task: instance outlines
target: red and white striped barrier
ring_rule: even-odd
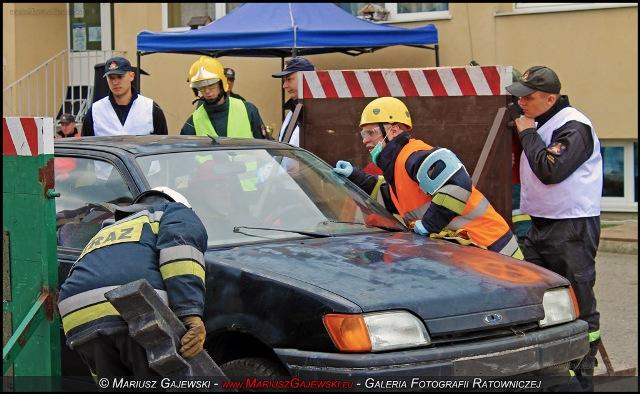
[[[301,72],[302,78],[298,78],[298,91],[302,92],[301,99],[332,98],[383,97],[387,96],[400,97],[425,96],[458,96],[509,95],[504,88],[512,83],[512,66],[469,66],[465,67],[448,67],[417,69],[348,70],[308,71]]]
[[[54,153],[53,118],[49,117],[3,117],[3,155],[34,156]]]

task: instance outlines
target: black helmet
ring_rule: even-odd
[[[228,80],[229,79],[235,79],[235,73],[234,69],[230,68],[224,68],[224,73]]]

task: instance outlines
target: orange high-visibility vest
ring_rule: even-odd
[[[475,243],[486,248],[511,230],[504,219],[499,215],[480,191],[472,186],[472,191],[461,215],[454,217],[446,227],[452,230],[464,229]],[[401,150],[395,162],[394,170],[395,182],[395,188],[390,188],[391,198],[398,211],[407,224],[421,219],[431,203],[432,196],[423,191],[417,182],[413,180],[406,170],[405,165],[410,155],[416,151],[434,149],[429,145],[417,139],[410,139],[409,143]]]

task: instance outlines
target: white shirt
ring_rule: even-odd
[[[286,131],[293,115],[293,111],[289,111],[286,116],[281,128],[278,139],[279,142],[283,142]],[[298,125],[296,125],[292,133],[290,141],[288,143],[295,146],[300,147],[299,140],[299,134],[300,130]]]

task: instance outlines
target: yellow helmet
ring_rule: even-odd
[[[401,123],[406,125],[410,128],[412,128],[412,123],[409,111],[404,103],[399,99],[392,97],[381,97],[370,102],[364,109],[361,116],[360,127],[366,124],[379,123]]]
[[[224,69],[221,63],[217,59],[206,56],[201,56],[197,61],[192,64],[189,70],[188,79],[192,88],[196,88],[209,85],[220,80],[222,81],[223,88],[226,93],[228,90],[228,84],[226,76],[224,74]],[[218,79],[215,81],[209,81],[212,79]],[[203,69],[206,73],[202,71]]]

